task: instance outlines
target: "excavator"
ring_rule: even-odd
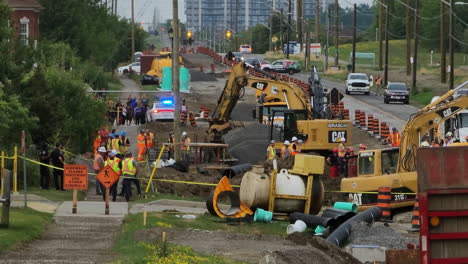
[[[283,102],[287,105],[287,110],[279,110],[284,117],[283,126],[275,126],[273,123],[275,112],[274,110],[272,121],[269,125],[270,129],[270,139],[276,139],[275,149],[279,150],[283,146],[282,142],[286,140],[291,140],[292,137],[297,137],[302,144],[297,145],[302,152],[308,152],[325,153],[338,146],[342,138],[350,139],[351,122],[348,120],[314,119],[314,113],[309,99],[306,95],[303,90],[294,84],[278,80],[273,76],[263,71],[262,73],[272,78],[272,80],[268,79],[252,77],[246,73],[247,66],[244,62],[240,62],[233,67],[225,86],[218,100],[217,105],[209,121],[209,127],[208,132],[213,142],[222,142],[221,137],[234,127],[238,127],[240,124],[231,121],[231,114],[238,101],[245,93],[245,87],[255,89],[262,93],[259,100],[260,110],[265,101],[272,102]],[[257,71],[261,71],[260,69],[253,69]]]
[[[463,88],[468,83],[467,81],[453,90],[449,91],[413,115],[406,124],[401,135],[401,143],[399,148],[391,148],[379,150],[370,150],[360,151],[357,158],[358,173],[357,177],[347,178],[342,179],[341,184],[341,192],[345,193],[349,195],[349,200],[357,204],[362,210],[377,203],[377,192],[379,187],[392,187],[392,193],[391,208],[397,208],[411,206],[413,205],[417,188],[417,175],[416,171],[417,165],[415,161],[417,149],[421,143],[423,138],[431,135],[434,129],[460,112],[468,109],[468,95]]]

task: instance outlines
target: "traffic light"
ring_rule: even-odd
[[[225,35],[226,38],[229,39],[232,37],[232,33],[231,30],[226,30]]]
[[[192,38],[192,31],[189,30],[189,32],[188,30],[186,34],[188,39]]]

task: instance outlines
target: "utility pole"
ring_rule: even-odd
[[[452,90],[454,89],[454,54],[453,35],[454,27],[453,16],[452,11],[453,13],[453,4],[454,6],[453,0],[450,0],[450,6],[449,27],[449,43],[450,63],[449,82],[449,89]]]
[[[352,73],[356,72],[355,71],[356,46],[356,35],[357,13],[357,6],[358,5],[354,4],[353,17],[353,34],[352,51]]]
[[[114,10],[114,0],[111,0],[111,14],[113,14]]]
[[[281,12],[280,15],[280,35],[281,51],[283,51],[284,39],[284,34],[283,17],[283,8],[281,8],[280,11]]]
[[[272,20],[273,16],[273,7],[271,7],[270,11],[271,9],[269,20],[269,28],[270,26],[269,35],[269,51],[272,51],[272,30],[273,18]]]
[[[380,4],[379,13],[379,70],[383,70],[383,8],[384,8],[382,4]]]
[[[117,6],[118,0],[113,0],[115,1],[114,8],[114,15],[117,15]]]
[[[235,49],[239,49],[238,42],[237,43],[238,29],[238,0],[235,0]]]
[[[335,0],[335,8],[334,6],[335,13],[334,11],[335,17],[335,66],[339,66],[339,27],[339,23],[338,4],[338,0]]]
[[[418,47],[418,34],[417,36],[418,28],[418,24],[419,0],[415,0],[415,6],[414,10],[415,14],[414,21],[414,51],[413,60],[412,79],[412,91],[415,92],[417,91],[416,84],[417,65]]]
[[[305,29],[306,33],[305,40],[305,65],[306,71],[310,66],[310,34],[309,25],[307,24]]]
[[[389,40],[388,35],[389,37],[388,30],[388,5],[386,6],[385,21],[385,53],[384,72],[384,83],[383,83],[385,87],[388,85],[388,64],[389,46]],[[386,3],[388,3],[387,0]]]
[[[329,35],[330,31],[331,15],[331,11],[330,7],[328,7],[327,16],[327,28],[326,41],[325,58],[325,71],[329,70],[328,69],[328,65],[329,49]]]
[[[316,43],[320,43],[320,0],[316,0],[315,3],[315,37],[316,35],[315,41]]]
[[[407,0],[406,3],[406,74],[407,76],[411,75],[411,34],[410,15],[410,1],[412,0]]]
[[[296,9],[297,17],[296,26],[297,30],[296,35],[297,33],[297,42],[302,45],[299,47],[302,47],[303,41],[303,4],[302,0],[296,0]]]
[[[134,0],[131,0],[131,23],[132,21],[131,30],[131,35],[132,41],[131,45],[132,49],[132,52],[131,57],[133,62],[133,60],[135,52],[135,28],[134,11]]]
[[[445,21],[446,23],[445,12],[445,4],[441,0],[440,5],[440,54],[441,58],[440,63],[440,75],[441,83],[446,83],[446,69],[447,71],[446,64],[446,36],[445,38],[446,33],[445,32],[446,28]]]
[[[286,56],[288,60],[289,59],[290,49],[290,44],[289,46],[290,39],[291,19],[291,15],[292,9],[291,0],[289,0],[288,5],[288,14],[287,37],[286,46],[287,44],[287,52]]]
[[[176,142],[178,142],[181,140],[180,121],[180,116],[181,102],[180,98],[179,75],[179,32],[178,9],[178,0],[173,0],[173,29],[174,35],[173,39],[172,64],[172,83],[174,96],[175,106],[176,111],[174,111],[174,134]],[[180,145],[174,145],[174,157],[176,161],[181,160]]]

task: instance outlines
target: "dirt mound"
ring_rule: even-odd
[[[200,70],[190,69],[189,71],[191,76],[190,80],[193,82],[208,81],[217,81],[216,77],[213,74],[209,73],[200,72]]]

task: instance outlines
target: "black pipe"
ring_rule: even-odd
[[[368,209],[363,212],[358,214],[351,218],[341,225],[332,233],[327,237],[326,241],[339,247],[342,247],[346,242],[351,232],[352,224],[356,222],[363,222],[370,223],[379,220],[382,215],[381,209],[377,207],[373,207]]]
[[[291,224],[298,220],[300,220],[304,222],[307,226],[311,228],[315,228],[319,225],[326,227],[331,226],[336,226],[337,224],[337,220],[332,218],[320,217],[321,216],[311,215],[297,212],[290,214],[289,219]]]
[[[252,168],[252,165],[248,163],[246,163],[244,164],[238,165],[230,167],[224,170],[222,176],[228,176],[226,177],[231,178],[233,177],[249,170]]]
[[[231,216],[235,214],[239,211],[240,207],[240,200],[239,196],[235,192],[229,191],[223,191],[218,195],[216,203],[216,206],[219,212],[225,216]],[[214,192],[215,191],[212,191],[207,199],[206,204],[206,206],[209,212],[214,216],[218,216],[215,209]],[[222,196],[226,196],[229,198],[230,202],[230,207],[228,211],[224,212],[220,209],[218,205],[219,205],[218,201]]]
[[[345,222],[349,219],[356,215],[356,213],[349,211],[333,208],[328,208],[330,209],[326,209],[322,214],[322,217],[328,218],[332,218],[336,220],[338,224],[339,225]]]

